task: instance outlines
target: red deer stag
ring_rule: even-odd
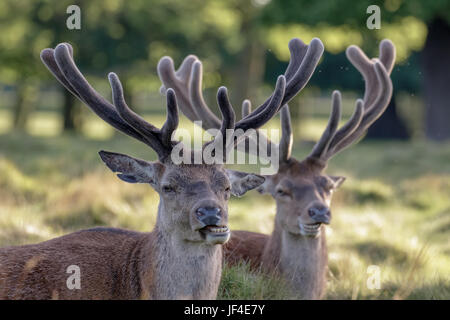
[[[160,130],[129,109],[124,99],[122,86],[116,74],[110,73],[108,77],[112,90],[114,106],[101,96],[87,81],[74,63],[72,47],[68,44],[60,44],[54,49],[46,49],[41,52],[41,60],[62,85],[94,111],[98,116],[118,130],[146,144],[158,154],[158,161],[150,162],[113,152],[99,151],[103,162],[125,182],[150,184],[160,197],[156,224],[152,232],[143,233],[111,228],[96,228],[80,231],[41,243],[0,249],[0,298],[7,299],[215,299],[220,281],[223,257],[222,246],[229,238],[227,203],[231,194],[240,196],[246,192],[261,185],[265,180],[262,176],[227,170],[222,163],[175,164],[170,154],[179,143],[172,140],[172,134],[178,126],[178,112],[175,91],[167,89],[167,119]],[[285,76],[279,76],[272,100],[261,111],[252,113],[249,118],[235,122],[235,115],[224,86],[218,90],[217,99],[223,118],[220,124],[220,133],[247,128],[257,128],[265,124],[277,112],[285,95]],[[67,286],[68,270],[73,267],[78,268],[80,278],[78,288]],[[202,150],[189,151],[190,158]],[[215,146],[218,135],[212,142]],[[218,147],[225,149],[221,143]]]
[[[233,264],[247,260],[253,268],[263,267],[264,271],[281,273],[291,284],[299,298],[308,299],[320,299],[325,292],[327,267],[327,249],[323,224],[329,224],[331,219],[330,204],[333,192],[344,182],[345,178],[327,175],[324,173],[329,159],[359,139],[373,122],[380,117],[387,107],[392,95],[392,85],[389,75],[393,68],[395,57],[395,48],[390,40],[383,40],[380,45],[380,58],[370,60],[357,46],[350,46],[346,52],[348,59],[363,76],[365,83],[364,100],[358,99],[354,112],[350,119],[338,130],[341,111],[341,95],[339,91],[333,92],[331,114],[327,127],[309,155],[300,162],[291,156],[293,140],[289,109],[287,105],[288,99],[283,100],[283,106],[280,111],[282,132],[280,143],[276,146],[260,132],[257,138],[266,140],[268,156],[272,150],[278,150],[279,168],[277,173],[266,177],[266,182],[258,189],[264,193],[269,193],[276,200],[276,211],[274,231],[269,235],[245,231],[233,231],[230,241],[226,244],[224,250],[226,262]],[[201,95],[201,63],[197,60],[192,69],[191,83],[184,86],[190,88],[189,104],[180,104],[180,110],[193,109],[197,111],[196,116],[189,118],[193,121],[203,120],[204,127],[212,126],[217,127],[218,120],[209,111]],[[289,43],[291,59],[285,74],[287,83],[286,90],[298,85],[298,69],[304,61],[308,47],[296,38]],[[243,104],[243,118],[247,117],[250,111],[250,101],[246,100]],[[176,93],[182,96],[183,92],[174,87]],[[162,78],[165,87],[170,84]]]

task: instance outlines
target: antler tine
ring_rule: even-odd
[[[98,116],[118,130],[148,145],[156,151],[160,159],[165,158],[172,147],[165,144],[161,137],[172,133],[175,129],[178,123],[178,119],[174,92],[168,93],[168,118],[164,130],[160,130],[153,126],[131,111],[126,104],[123,95],[123,90],[120,82],[117,76],[113,73],[108,74],[113,93],[114,106],[105,99],[91,86],[78,69],[73,60],[73,49],[69,44],[61,43],[54,49],[44,49],[41,53],[41,58],[43,62],[56,78],[71,92],[94,111]]]
[[[256,109],[244,118],[237,122],[234,129],[241,129],[245,131],[251,128],[255,129],[261,127],[271,119],[276,113],[280,109],[283,98],[285,94],[286,86],[286,78],[282,75],[278,77],[275,90],[268,104],[258,113]]]
[[[341,117],[341,93],[337,90],[332,93],[332,108],[331,112],[327,126],[318,142],[317,142],[309,156],[315,158],[322,158],[326,152],[332,140],[336,133],[337,128]]]
[[[229,100],[228,96],[228,92],[226,87],[223,86],[218,89],[217,97],[217,101],[222,115],[222,122],[220,130],[224,138],[225,137],[227,129],[235,129],[235,113],[233,108]]]
[[[331,115],[329,124],[321,139],[309,156],[326,161],[340,151],[353,143],[362,136],[371,124],[380,117],[387,107],[392,95],[392,83],[389,74],[393,67],[395,59],[395,48],[391,41],[387,40],[383,40],[380,44],[380,59],[375,59],[369,60],[362,50],[356,46],[351,46],[346,50],[347,56],[350,61],[358,70],[362,74],[365,81],[365,88],[364,100],[358,99],[353,114],[346,124],[334,133],[328,140],[324,148],[320,148],[320,153],[316,148],[321,142],[323,137],[326,135],[331,122]]]
[[[388,74],[391,74],[392,70],[394,66],[396,54],[396,50],[394,44],[389,39],[385,39],[380,42],[379,48],[380,54],[379,58],[380,60],[383,64]]]
[[[160,89],[162,94],[166,93],[167,88],[173,88],[177,94],[178,105],[183,113],[187,117],[192,121],[199,120],[195,108],[192,106],[189,95],[190,89],[189,90],[192,66],[198,59],[195,55],[190,55],[185,58],[177,71],[175,72],[173,60],[168,56],[161,58],[158,64],[157,69],[158,74],[163,84]]]
[[[245,144],[245,152],[250,153],[263,158],[271,157],[271,150],[278,150],[278,146],[274,143],[258,129],[255,130],[257,136],[256,143],[256,150],[249,148],[249,140],[254,140],[252,136],[246,136],[245,141],[240,143]],[[251,101],[245,98],[242,105],[242,118],[246,117],[247,115],[251,113]],[[260,154],[259,150],[260,144],[257,142],[262,140],[266,140],[266,146],[267,152]]]
[[[210,142],[222,147],[223,160],[226,161],[228,147],[233,142],[227,141],[227,130],[234,129],[235,125],[235,113],[231,104],[228,97],[227,87],[222,86],[218,89],[217,96],[217,102],[219,106],[220,111],[222,115],[222,121],[220,129],[220,135],[216,135],[216,136],[212,142]],[[208,142],[205,146],[210,144]]]
[[[161,129],[161,139],[164,145],[169,147],[172,146],[172,142],[171,138],[173,133],[177,128],[179,123],[179,118],[178,109],[175,91],[173,89],[169,88],[166,95],[167,103],[167,118],[164,124]]]
[[[206,130],[220,126],[221,121],[217,117],[210,109],[205,102],[203,97],[202,90],[202,86],[203,70],[201,61],[197,60],[192,66],[190,88],[190,99],[198,118],[202,119],[202,127]]]
[[[371,106],[380,93],[378,90],[380,88],[377,86],[378,80],[373,67],[375,62],[379,59],[375,59],[370,60],[360,48],[354,45],[347,47],[346,54],[348,59],[363,76],[365,83],[365,87],[364,102],[365,106]],[[380,53],[379,60],[382,62],[388,74],[390,74],[394,65],[395,59],[395,47],[391,41],[387,39],[380,42],[379,49]]]
[[[56,62],[54,55],[54,49],[50,48],[47,48],[41,51],[40,57],[42,61],[47,68],[63,86],[79,99],[83,102],[83,100],[76,91],[71,85],[65,78],[61,72]],[[68,44],[66,43],[64,44],[68,46],[71,56],[73,56],[73,48]]]
[[[191,104],[195,106],[198,119],[202,120],[202,126],[206,129],[213,128],[217,128],[221,121],[214,115],[204,101],[201,90],[202,72],[202,65],[200,61],[196,61],[193,65],[192,70],[190,89],[191,91]],[[280,76],[277,82],[275,92],[270,102],[260,113],[256,115],[252,112],[249,111],[242,120],[238,121],[235,126],[235,129],[241,129],[245,130],[251,128],[258,128],[267,122],[276,112],[279,107],[279,105],[276,110],[273,106],[279,104],[284,93],[286,84],[286,80],[284,76]],[[251,107],[249,103],[247,107]]]
[[[358,111],[358,102],[354,115],[349,121],[349,125],[343,127],[338,131],[329,148],[330,157],[349,145],[362,135],[365,131],[384,111],[387,107],[392,94],[392,84],[389,75],[393,68],[395,61],[395,47],[390,40],[386,39],[381,42],[379,47],[380,53],[380,58],[369,60],[362,50],[355,46],[350,46],[346,52],[348,58],[353,65],[362,73],[365,83],[364,107],[360,106],[361,112]],[[380,105],[382,98],[386,100],[384,105]],[[355,121],[358,117],[360,112],[361,114],[359,121]]]
[[[159,131],[157,128],[146,121],[140,116],[130,109],[125,101],[123,91],[122,85],[118,77],[115,73],[112,72],[108,74],[108,78],[112,89],[113,102],[118,112],[122,119],[123,119],[137,131],[141,133],[144,137],[151,136],[155,136]]]
[[[372,106],[366,109],[361,119],[359,124],[353,132],[343,139],[335,144],[334,148],[328,152],[326,157],[329,158],[343,149],[350,145],[363,135],[370,125],[381,116],[387,107],[392,96],[393,89],[391,80],[386,70],[381,62],[377,61],[374,66],[375,71],[380,85],[379,94]]]
[[[250,139],[244,132],[249,129],[255,129],[258,137],[258,142],[262,140],[266,140],[267,154],[269,156],[274,146],[276,148],[273,150],[278,150],[276,147],[266,136],[259,132],[258,128],[259,128],[269,121],[276,113],[278,109],[279,110],[282,99],[283,98],[286,86],[286,81],[284,76],[278,76],[277,82],[275,90],[271,100],[269,104],[265,107],[263,111],[256,115],[252,112],[246,117],[237,122],[234,128],[239,135],[234,134],[234,144],[235,148],[239,143],[246,143],[246,141]],[[256,151],[259,156],[259,143]],[[250,148],[246,149],[247,153],[248,152]]]
[[[301,91],[308,82],[312,75],[323,53],[324,49],[323,43],[317,38],[313,38],[307,48],[305,48],[305,44],[300,40],[295,38],[289,42],[289,47],[291,55],[291,59],[285,74],[287,83],[285,92],[280,107],[286,104]],[[268,103],[270,103],[272,96],[270,96],[266,101],[255,110],[254,114],[257,115],[264,110]]]
[[[288,84],[286,90],[285,96],[283,100],[282,105],[286,104],[297,94],[301,91],[308,82],[312,75],[323,53],[324,49],[323,43],[317,38],[313,38],[308,46],[307,50],[303,57],[297,71],[294,76],[290,79]],[[298,50],[300,55],[305,50],[299,47]]]
[[[105,99],[93,89],[79,71],[72,59],[72,47],[65,43],[57,45],[56,49],[44,49],[41,53],[41,59],[46,66],[57,79],[64,86],[78,98],[87,105],[102,119],[120,131],[147,144],[146,138],[127,124],[119,115],[113,106]]]
[[[180,97],[180,110],[192,121],[202,121],[201,125],[204,130],[221,128],[221,120],[212,112],[203,99],[202,90],[202,64],[195,55],[187,56],[177,71],[174,70],[173,61],[170,57],[163,57],[158,64],[158,74],[163,84],[161,87],[161,92],[164,93],[165,88],[169,86],[173,87],[177,91],[177,95]]]
[[[334,152],[334,149],[338,143],[351,134],[358,128],[364,115],[364,103],[362,99],[357,99],[354,111],[352,115],[349,119],[335,134],[330,144],[329,144],[327,152]]]
[[[249,113],[250,115],[251,109],[251,101],[247,99],[245,99],[242,104],[242,118],[245,118]]]
[[[308,46],[301,40],[297,38],[294,38],[289,41],[288,47],[290,52],[290,60],[287,68],[285,72],[285,75],[288,82],[294,77],[303,60],[308,49]]]
[[[170,154],[172,145],[171,139],[171,135],[178,125],[178,117],[176,101],[174,92],[171,88],[167,92],[167,119],[161,130],[160,130],[146,121],[140,116],[130,109],[125,101],[123,93],[123,89],[120,81],[116,74],[111,72],[108,76],[112,90],[113,96],[113,101],[120,116],[137,131],[141,133],[146,139],[149,146],[156,151],[160,159],[167,157]]]
[[[280,162],[285,162],[289,160],[291,156],[291,152],[293,143],[293,136],[291,123],[291,119],[289,107],[287,104],[281,108],[280,113],[280,118],[282,133],[279,145],[279,156]]]
[[[294,38],[289,43],[290,56],[290,61],[285,73],[285,90],[276,112],[282,108],[281,116],[282,136],[278,146],[274,146],[273,142],[258,131],[258,139],[265,139],[267,142],[267,154],[270,155],[272,149],[279,151],[280,161],[287,161],[290,157],[293,140],[289,107],[287,104],[295,95],[303,89],[311,77],[323,53],[324,49],[322,42],[318,38],[314,38],[309,45],[304,44],[300,39]],[[267,106],[272,102],[272,98],[277,94],[277,89],[271,96],[250,115],[247,113],[240,122],[238,122],[237,126],[246,121],[251,121],[262,113],[267,110]]]

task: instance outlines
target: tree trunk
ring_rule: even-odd
[[[77,131],[80,127],[80,110],[76,106],[77,99],[69,91],[64,89],[64,104],[62,112],[63,112],[63,130],[72,132]]]
[[[19,81],[17,89],[17,98],[16,103],[14,108],[13,123],[13,128],[20,130],[25,130],[28,118],[34,106],[35,100],[35,88],[23,81]]]
[[[365,138],[368,139],[396,139],[405,140],[410,138],[410,135],[402,119],[398,116],[396,107],[395,96],[393,96],[389,105],[386,110],[380,118],[371,125]]]
[[[424,77],[424,87],[426,114],[425,127],[427,138],[432,140],[439,141],[450,139],[450,43],[450,28],[449,24],[438,18],[431,21],[428,26],[428,34],[424,48],[422,52],[422,65]]]
[[[242,2],[243,7],[241,8],[243,20],[240,31],[244,38],[245,44],[239,55],[239,60],[233,73],[234,83],[231,93],[233,100],[236,104],[236,108],[240,108],[244,99],[250,99],[252,103],[252,109],[256,108],[257,102],[256,96],[260,93],[257,89],[261,87],[265,70],[265,63],[266,59],[265,50],[260,40],[259,32],[256,13],[253,6],[246,2]],[[241,117],[239,113],[238,119]]]
[[[257,40],[255,39],[247,43],[240,56],[240,60],[235,71],[235,75],[234,76],[235,80],[232,93],[234,102],[235,100],[236,108],[240,108],[240,103],[245,99],[250,99],[254,108],[256,105],[255,96],[258,92],[257,88],[259,88],[263,78],[265,62],[265,55],[264,50]]]

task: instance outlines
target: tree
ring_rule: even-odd
[[[450,139],[450,48],[450,27],[449,23],[442,19],[436,18],[429,23],[429,32],[425,46],[422,53],[422,63],[424,71],[424,88],[426,99],[426,134],[428,138],[438,141]]]
[[[349,45],[350,35],[339,37],[339,28],[345,26],[350,27],[352,31],[360,33],[361,42],[371,55],[376,54],[376,41],[384,37],[391,37],[398,48],[398,57],[400,62],[408,57],[412,51],[422,51],[422,58],[421,63],[424,76],[425,102],[427,118],[426,123],[427,136],[431,139],[438,140],[450,139],[450,130],[448,124],[441,120],[448,118],[450,106],[448,102],[450,91],[442,88],[442,84],[449,82],[450,68],[450,62],[448,58],[450,38],[448,31],[450,20],[450,0],[424,1],[419,0],[397,1],[352,1],[348,0],[323,2],[302,0],[280,0],[270,2],[265,8],[264,20],[267,26],[288,25],[301,25],[314,26],[319,33],[328,28],[332,28],[332,32],[337,33],[337,38],[342,39],[342,45]],[[366,25],[367,14],[366,10],[369,5],[378,5],[381,9],[381,30],[367,30]],[[396,111],[391,104],[391,113],[385,113],[379,121],[383,121],[386,117],[394,126]]]
[[[216,75],[204,78],[206,87],[216,87],[225,82],[211,66],[222,69],[220,73],[230,77],[234,74],[233,68],[224,68],[225,65],[236,65],[232,57],[238,56],[246,44],[240,32],[243,14],[241,14],[238,0],[224,2],[219,0],[205,2],[200,0],[184,1],[175,0],[129,1],[122,0],[97,2],[82,0],[76,3],[81,9],[81,30],[69,30],[66,26],[66,21],[69,16],[66,12],[67,7],[74,2],[69,0],[56,1],[42,0],[4,0],[0,11],[2,32],[0,36],[0,56],[2,63],[0,74],[0,83],[13,85],[18,95],[15,108],[17,126],[23,126],[33,103],[24,95],[36,91],[26,89],[31,85],[40,86],[44,78],[64,92],[61,86],[55,84],[54,80],[39,60],[39,51],[46,47],[52,47],[61,42],[69,42],[74,46],[76,62],[94,85],[98,82],[104,84],[107,71],[113,70],[119,73],[129,95],[133,98],[133,91],[147,89],[149,84],[156,92],[160,84],[155,71],[157,62],[163,55],[171,55],[178,65],[186,54],[197,53],[204,63],[206,71]],[[61,111],[63,115],[65,129],[72,130],[77,127],[78,110],[74,99],[69,95],[64,94],[64,107]]]

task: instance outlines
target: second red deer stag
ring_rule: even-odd
[[[230,241],[226,244],[224,250],[227,263],[235,264],[241,261],[248,261],[254,269],[261,267],[266,271],[279,273],[287,279],[300,299],[320,299],[325,291],[328,258],[324,226],[331,221],[330,205],[333,192],[344,182],[345,178],[324,174],[329,159],[361,138],[372,123],[381,116],[387,107],[392,95],[392,85],[389,75],[393,68],[395,57],[395,48],[390,40],[383,40],[380,45],[380,58],[370,60],[357,46],[350,46],[346,52],[348,58],[365,79],[365,92],[363,100],[358,99],[353,116],[338,130],[341,113],[341,94],[337,91],[333,92],[331,114],[327,127],[309,155],[304,159],[299,161],[291,156],[293,140],[289,109],[286,103],[289,99],[283,100],[283,106],[280,111],[282,132],[280,143],[276,146],[260,132],[257,139],[267,139],[267,152],[262,154],[270,155],[271,150],[278,150],[279,168],[277,173],[266,177],[265,183],[259,188],[261,192],[270,194],[276,201],[275,225],[272,234],[268,235],[245,231],[233,231]],[[211,115],[201,96],[201,64],[198,60],[192,70],[192,81],[188,86],[191,90],[190,99],[188,107],[197,111],[196,115],[190,117],[191,121],[202,120],[205,128],[218,126],[218,119]],[[308,46],[316,45],[314,40],[307,46],[298,39],[293,39],[289,44],[291,59],[285,74],[287,83],[286,91],[298,85],[299,68],[308,56]],[[248,119],[250,111],[250,103],[247,99],[243,104],[243,118]],[[188,108],[184,105],[180,104],[181,111]],[[169,83],[162,78],[166,87]]]

